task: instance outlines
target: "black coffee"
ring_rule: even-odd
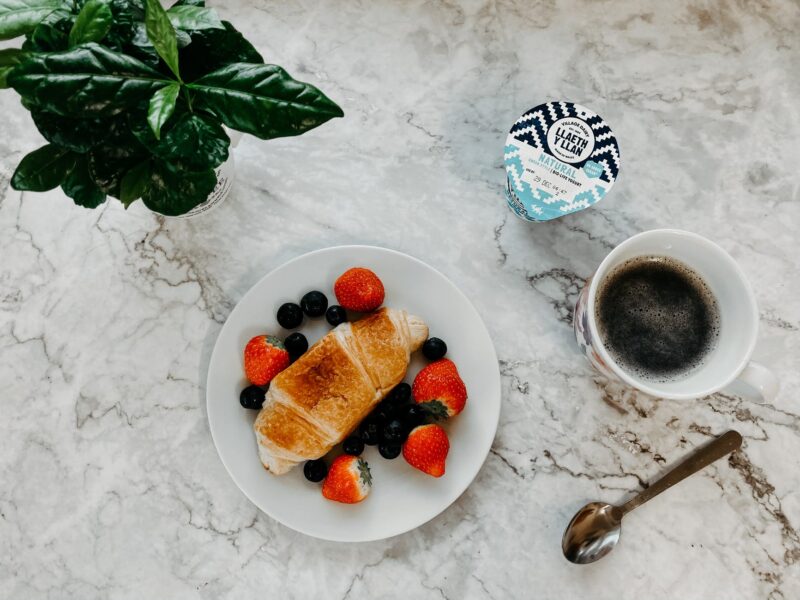
[[[706,283],[699,275],[685,264],[667,257],[643,256],[626,261],[608,274],[598,290],[595,315],[604,345],[615,360],[626,370],[642,378],[663,382],[681,377],[700,365],[709,351],[715,346],[719,328],[719,313],[716,299]]]

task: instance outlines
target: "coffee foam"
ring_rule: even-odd
[[[608,273],[599,287],[595,307],[595,315],[604,345],[614,359],[623,369],[644,380],[662,383],[682,379],[703,364],[717,342],[719,335],[719,312],[716,298],[704,279],[687,265],[673,258],[652,255],[633,258],[616,267]]]

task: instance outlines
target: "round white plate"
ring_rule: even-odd
[[[390,537],[414,529],[441,513],[463,493],[483,464],[496,433],[500,409],[500,375],[494,347],[481,318],[469,300],[444,276],[421,261],[399,252],[369,246],[344,246],[319,250],[299,257],[270,272],[245,294],[225,322],[212,353],[207,380],[207,407],[210,429],[221,460],[239,488],[260,509],[288,527],[311,536],[334,541],[369,541]],[[386,292],[385,306],[402,308],[425,319],[432,335],[446,340],[449,358],[455,362],[469,392],[465,411],[445,424],[451,445],[444,476],[435,479],[409,466],[401,456],[391,461],[382,458],[375,447],[367,447],[363,456],[368,461],[373,477],[373,492],[362,502],[351,506],[324,500],[319,485],[306,481],[300,465],[284,476],[273,476],[260,465],[252,426],[257,412],[241,408],[237,397],[247,383],[243,373],[243,348],[254,335],[268,333],[284,337],[289,333],[279,327],[274,315],[283,302],[298,301],[308,290],[321,289],[334,304],[333,283],[342,272],[355,265],[370,268],[382,279]],[[306,319],[300,329],[312,344],[330,329],[324,318]],[[413,356],[406,379],[409,383],[426,362],[419,351]]]

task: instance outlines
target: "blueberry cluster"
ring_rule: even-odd
[[[401,383],[390,392],[363,421],[355,434],[344,443],[352,445],[354,449],[358,449],[356,441],[361,442],[359,449],[363,450],[363,445],[377,445],[379,452],[384,458],[391,459],[396,458],[400,453],[401,447],[411,430],[424,422],[425,414],[422,407],[412,402],[411,395],[411,386],[406,383]]]

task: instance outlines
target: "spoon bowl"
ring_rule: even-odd
[[[618,543],[621,533],[621,526],[622,514],[619,508],[606,503],[596,502],[591,502],[579,510],[569,523],[562,540],[562,549],[565,557],[570,561],[577,564],[587,564],[596,561],[608,554]]]
[[[619,507],[601,502],[592,502],[580,509],[567,526],[562,539],[562,550],[565,557],[570,561],[577,564],[586,564],[594,562],[608,554],[617,544],[621,535],[621,522],[624,515],[708,465],[740,447],[742,442],[742,437],[738,432],[731,430],[715,439],[668,472],[644,490]]]

